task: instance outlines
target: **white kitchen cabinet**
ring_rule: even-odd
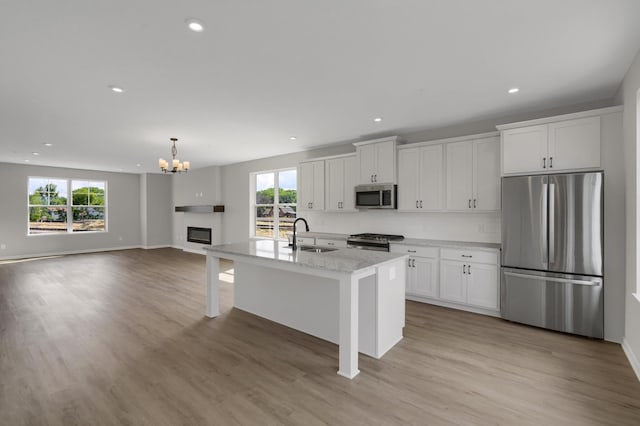
[[[499,138],[494,137],[464,141],[446,144],[446,165],[447,171],[446,188],[446,209],[454,211],[494,211],[500,209],[500,170],[499,166],[500,150]]]
[[[355,143],[359,165],[359,184],[382,183],[396,183],[396,150],[397,138],[393,137],[371,141]]]
[[[356,211],[355,206],[355,195],[354,188],[357,183],[358,175],[358,168],[357,157],[354,155],[344,157],[328,159],[326,161],[326,197],[327,203],[325,207],[327,211]]]
[[[434,298],[438,298],[439,288],[439,261],[438,257],[439,249],[434,247],[427,247],[404,245],[391,245],[391,252],[398,253],[405,253],[410,255],[407,264],[407,281],[406,294],[410,295]]]
[[[494,311],[499,309],[499,290],[497,252],[451,249],[442,249],[440,264],[440,298],[447,301],[465,304]]]
[[[443,209],[443,145],[438,144],[412,148],[400,149],[398,155],[398,180],[399,184],[398,199],[398,209],[402,211],[437,211]]]
[[[552,123],[548,124],[548,148],[549,162],[548,166],[550,170],[564,170],[575,169],[596,168],[600,168],[600,117],[590,117],[586,118]]]
[[[297,205],[299,210],[323,210],[325,193],[324,188],[325,184],[324,177],[324,171],[325,163],[323,160],[300,163],[299,168],[299,184],[298,201]]]
[[[599,168],[600,164],[601,138],[600,133],[600,116],[592,116],[578,119],[566,120],[531,126],[527,126],[502,130],[503,162],[503,174],[516,174],[564,171]]]

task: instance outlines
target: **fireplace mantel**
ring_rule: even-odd
[[[224,212],[224,205],[194,205],[192,206],[175,206],[175,212],[196,213],[219,213]]]

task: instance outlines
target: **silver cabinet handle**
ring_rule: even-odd
[[[468,208],[471,208],[471,199],[469,199],[468,202]]]
[[[416,201],[416,208],[419,208],[419,205],[417,204],[419,204],[417,199]]]
[[[543,157],[543,168],[546,168],[546,157]]]
[[[473,199],[473,207],[474,209],[477,208],[477,199]]]
[[[313,208],[313,202],[310,202],[310,208]]]
[[[471,265],[467,265],[467,274],[470,275],[471,275]]]
[[[332,246],[334,246],[336,244],[332,242],[327,242],[327,245]]]
[[[408,266],[410,269],[411,265],[411,259],[408,259]]]
[[[416,268],[415,267],[415,259],[412,259],[412,267]]]
[[[520,278],[532,279],[534,280],[561,283],[581,285],[592,286],[599,286],[601,282],[597,281],[578,280],[554,277],[549,277],[533,275],[523,274],[505,271],[504,274],[506,276],[510,276]]]
[[[550,157],[550,163],[549,168],[553,168],[553,157]]]
[[[410,253],[416,253],[416,250],[412,250],[408,249],[407,251]]]
[[[377,182],[377,174],[374,174],[374,182]]]
[[[471,258],[474,256],[470,255],[461,255],[461,257],[467,258]]]
[[[421,199],[420,202],[420,208],[423,208],[423,203]]]
[[[466,265],[463,265],[463,274],[466,274]]]

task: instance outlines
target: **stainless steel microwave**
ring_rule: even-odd
[[[355,187],[355,200],[356,208],[361,209],[397,209],[397,185],[393,184],[374,184],[370,185],[359,185]]]

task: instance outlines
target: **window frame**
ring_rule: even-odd
[[[37,237],[41,236],[64,235],[99,234],[108,233],[108,181],[103,179],[83,178],[72,178],[45,176],[27,176],[27,185],[26,222],[27,237]],[[65,181],[67,192],[67,203],[64,205],[60,205],[60,207],[65,207],[67,213],[66,232],[34,233],[30,233],[30,211],[31,207],[46,207],[44,206],[30,204],[30,198],[31,194],[29,188],[30,183],[32,179],[52,180]],[[73,207],[100,207],[104,209],[104,230],[78,231],[73,230]],[[79,182],[98,182],[104,184],[104,206],[88,205],[74,205],[72,187],[74,181]]]
[[[280,224],[279,208],[289,206],[295,207],[297,219],[298,214],[297,205],[298,183],[298,167],[290,167],[261,171],[250,173],[250,212],[249,235],[251,239],[281,241],[286,241],[286,238],[279,238]],[[279,203],[280,175],[281,173],[295,171],[296,175],[296,203]],[[273,204],[256,203],[257,181],[257,175],[270,174],[274,174],[274,200]],[[256,235],[257,207],[273,207],[274,216],[273,223],[273,237],[265,237]]]

